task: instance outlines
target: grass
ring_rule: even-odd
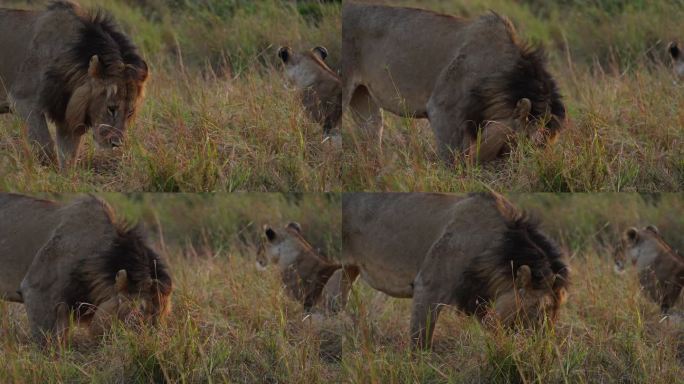
[[[328,46],[332,66],[339,58],[339,4],[311,4],[307,7],[271,0],[252,3],[211,1],[205,2],[146,2],[82,0],[85,7],[104,7],[113,13],[140,48],[150,65],[152,74],[144,105],[123,149],[110,154],[96,151],[88,133],[77,167],[64,174],[37,163],[26,142],[22,120],[12,115],[0,115],[0,189],[20,191],[235,191],[332,191],[340,189],[340,151],[322,140],[322,128],[309,120],[299,102],[295,92],[286,86],[277,61],[276,49],[283,44],[306,50],[318,44]],[[17,1],[11,5],[26,7],[25,2]]]
[[[509,197],[541,218],[543,228],[569,252],[573,278],[569,299],[554,330],[520,333],[484,330],[474,319],[447,308],[436,327],[434,351],[411,354],[408,341],[410,300],[388,298],[363,284],[356,284],[346,311],[329,319],[305,319],[301,305],[289,299],[281,288],[276,270],[258,272],[254,266],[254,241],[260,222],[284,223],[293,218],[301,221],[308,236],[320,243],[339,244],[339,196],[256,194],[104,194],[124,219],[142,219],[151,227],[157,248],[164,249],[171,264],[175,287],[172,316],[158,329],[116,327],[101,340],[89,341],[84,333],[74,335],[68,348],[43,351],[29,343],[24,309],[16,304],[0,303],[0,376],[4,382],[235,382],[470,383],[483,382],[510,383],[678,382],[682,374],[682,326],[661,321],[656,305],[641,295],[633,269],[621,277],[613,274],[610,260],[617,235],[629,225],[656,224],[674,246],[683,246],[678,236],[684,228],[682,198],[675,194],[654,195],[620,194],[514,194]]]
[[[661,2],[617,1],[510,2],[493,0],[471,1],[398,1],[390,3],[415,6],[458,15],[475,16],[492,9],[511,18],[517,26],[520,34],[532,42],[544,44],[549,58],[550,71],[555,76],[567,107],[570,123],[554,145],[536,149],[525,143],[517,144],[507,157],[488,165],[445,164],[439,160],[429,124],[423,119],[400,118],[385,111],[382,151],[357,137],[352,119],[346,116],[345,122],[343,183],[345,190],[388,191],[464,191],[481,190],[488,186],[497,190],[523,192],[680,191],[684,183],[684,116],[678,106],[682,104],[684,95],[682,85],[671,72],[665,48],[667,41],[684,37],[680,21],[684,13],[680,5]]]

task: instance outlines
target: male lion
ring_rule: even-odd
[[[356,193],[343,195],[343,249],[340,259],[332,260],[319,256],[303,238],[298,226],[288,225],[283,232],[268,227],[264,230],[268,241],[264,256],[280,266],[285,286],[309,308],[320,298],[324,286],[329,295],[327,303],[329,310],[336,311],[345,305],[349,289],[359,274],[372,287],[394,297],[413,298],[411,334],[415,346],[430,348],[435,323],[443,305],[452,305],[469,314],[474,314],[487,324],[497,320],[507,326],[517,325],[534,326],[547,319],[553,323],[565,298],[569,277],[569,270],[558,247],[518,210],[501,196],[493,194],[458,196],[439,194]]]
[[[0,55],[0,114],[13,110],[27,122],[29,139],[39,148],[42,162],[55,161],[54,145],[47,126],[46,117],[56,124],[57,155],[62,168],[70,167],[76,159],[82,135],[92,127],[95,141],[100,147],[110,148],[122,145],[126,128],[131,123],[143,96],[145,82],[148,76],[148,67],[129,38],[123,34],[111,16],[100,12],[88,14],[72,3],[65,1],[55,1],[44,11],[29,11],[0,9],[0,46],[6,54]]]
[[[113,317],[123,318],[133,314],[142,314],[144,319],[154,323],[169,312],[172,282],[166,263],[146,243],[140,230],[135,228],[125,228],[114,221],[112,211],[106,203],[94,197],[79,198],[66,205],[14,194],[0,194],[0,298],[25,304],[32,335],[36,341],[44,342],[53,336],[63,340],[68,332],[69,321],[72,314],[79,323],[89,324],[92,334],[99,335]]]
[[[636,267],[641,287],[647,294],[649,298],[659,304],[662,313],[667,314],[669,310],[676,302],[679,297],[684,281],[684,258],[665,241],[655,226],[650,225],[644,228],[638,229],[633,227],[628,229],[622,236],[622,243],[614,257],[616,271],[623,271],[628,261]]]
[[[339,135],[339,126],[342,115],[342,90],[340,78],[324,62],[328,54],[327,50],[323,47],[318,46],[307,52],[295,53],[290,47],[283,47],[279,49],[278,54],[284,65],[286,78],[299,90],[302,103],[306,111],[315,122],[322,125],[325,138]]]
[[[439,14],[424,10],[347,2],[342,9],[342,50],[343,108],[349,108],[364,136],[380,144],[382,132],[381,108],[401,116],[429,119],[441,157],[448,161],[461,154],[482,162],[491,160],[508,151],[508,143],[517,135],[528,136],[534,143],[542,144],[555,138],[565,122],[565,109],[553,78],[547,71],[543,53],[519,42],[515,30],[508,19],[493,13],[470,20]]]
[[[668,47],[668,51],[672,59],[674,71],[678,77],[684,77],[684,58],[680,49],[677,42],[671,42]]]

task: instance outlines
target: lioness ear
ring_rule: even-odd
[[[526,120],[531,110],[531,101],[527,98],[521,98],[517,103],[514,112],[514,118],[521,120]]]
[[[515,278],[515,284],[516,288],[525,288],[531,285],[532,280],[531,271],[528,265],[523,265],[518,268]]]
[[[317,57],[323,61],[328,57],[328,52],[326,48],[321,46],[318,46],[312,49],[312,53],[317,56]]]
[[[648,225],[646,228],[646,229],[651,231],[657,234],[659,234],[659,232],[658,228],[654,225]]]
[[[289,222],[286,228],[295,230],[296,231],[301,234],[302,233],[302,229],[300,224],[297,222]]]
[[[90,58],[88,72],[91,78],[100,78],[102,73],[101,68],[102,70],[98,55],[94,55]]]
[[[290,48],[286,46],[285,47],[281,47],[278,51],[278,57],[285,63],[287,63],[291,55]]]
[[[123,269],[118,271],[115,277],[115,286],[117,293],[124,293],[127,289],[128,282],[127,279],[127,272]]]
[[[630,241],[636,241],[638,238],[638,232],[637,228],[631,227],[625,233],[626,238]]]
[[[266,225],[264,225],[264,232],[266,236],[269,241],[273,241],[276,237],[276,233],[270,227]]]
[[[670,42],[668,46],[668,50],[670,54],[673,59],[678,59],[680,55],[681,52],[676,42]]]

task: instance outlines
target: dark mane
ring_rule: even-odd
[[[83,316],[86,308],[79,308],[81,302],[97,305],[110,297],[104,297],[112,294],[117,272],[122,269],[126,270],[128,278],[128,290],[130,294],[135,295],[142,290],[142,283],[150,279],[155,279],[159,280],[160,293],[167,295],[171,293],[172,283],[167,264],[153,249],[148,246],[143,232],[140,226],[127,227],[120,224],[113,223],[117,231],[116,236],[107,250],[101,254],[86,260],[81,260],[71,275],[71,282],[66,290],[65,301],[71,308],[76,308],[79,316]]]
[[[528,265],[532,272],[532,284],[535,289],[551,288],[545,286],[550,278],[557,273],[562,279],[559,287],[567,287],[569,283],[569,269],[563,258],[563,253],[554,241],[540,231],[538,222],[529,218],[526,214],[522,213],[520,217],[508,223],[508,228],[501,246],[501,251],[504,256],[500,261],[501,273],[509,277],[522,265]]]
[[[556,243],[542,232],[537,221],[532,219],[523,211],[517,209],[502,196],[492,193],[474,193],[469,195],[490,200],[497,208],[506,222],[507,228],[502,240],[493,251],[482,256],[474,265],[463,273],[463,279],[456,293],[459,307],[467,313],[482,315],[487,303],[491,300],[497,289],[502,289],[512,284],[514,275],[520,266],[528,265],[532,273],[532,284],[534,289],[550,289],[549,283],[551,278],[557,273],[562,279],[555,288],[567,287],[570,283],[569,276],[569,268],[563,259],[564,255]]]
[[[97,55],[100,61],[104,76],[126,76],[127,78],[146,77],[148,68],[133,42],[121,30],[119,26],[110,14],[102,10],[97,10],[91,13],[84,12],[75,4],[65,1],[57,1],[50,4],[47,12],[68,12],[72,14],[74,22],[80,23],[79,37],[75,44],[68,50],[64,57],[57,58],[44,74],[43,83],[40,93],[40,105],[51,120],[58,122],[64,121],[67,104],[75,87],[88,74],[89,60],[93,55]],[[114,73],[115,64],[120,62],[131,66],[122,73]]]
[[[502,118],[501,113],[509,113],[515,108],[518,101],[523,98],[530,99],[532,106],[530,113],[534,120],[545,121],[546,129],[552,134],[560,130],[566,116],[565,107],[555,81],[547,70],[547,57],[542,47],[518,42],[512,26],[509,21],[497,15],[506,25],[512,43],[516,45],[519,51],[519,56],[516,62],[509,71],[491,76],[483,80],[476,88],[471,91],[470,99],[466,108],[467,114],[468,130],[472,136],[476,137],[479,129],[485,121]]]

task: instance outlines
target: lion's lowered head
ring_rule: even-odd
[[[570,272],[565,260],[565,255],[555,242],[541,231],[538,222],[517,209],[500,195],[493,195],[502,215],[506,218],[507,228],[501,241],[491,254],[485,255],[465,274],[466,278],[463,284],[462,307],[482,317],[486,324],[492,324],[493,320],[505,326],[512,327],[520,325],[524,327],[535,327],[548,322],[552,325],[557,320],[560,309],[567,299],[567,291],[570,281]],[[491,301],[493,305],[487,308],[481,305]]]
[[[144,321],[154,324],[170,312],[170,299],[173,284],[166,262],[148,245],[142,230],[139,226],[129,227],[117,224],[117,233],[112,243],[99,255],[80,261],[71,273],[70,285],[65,289],[65,300],[71,308],[76,308],[79,318],[86,320],[95,312],[82,304],[90,304],[120,318],[131,316],[138,316]]]
[[[509,20],[496,14],[487,17],[497,18],[503,23],[512,42],[517,46],[518,54],[507,71],[494,75],[477,85],[471,93],[467,108],[468,114],[466,118],[471,136],[476,137],[479,129],[488,124],[494,123],[503,124],[518,134],[523,134],[536,144],[542,144],[555,141],[558,133],[566,126],[566,110],[556,83],[547,69],[547,60],[543,49],[519,41],[515,29]]]
[[[72,3],[60,1],[54,3],[48,8],[48,12],[67,12],[73,15],[74,22],[79,24],[79,38],[65,55],[50,65],[44,74],[40,96],[40,106],[49,118],[72,133],[81,134],[92,127],[95,141],[102,148],[112,148],[122,145],[127,127],[130,125],[144,96],[145,83],[148,77],[148,67],[133,43],[122,31],[110,15],[100,11],[88,14]]]
[[[672,59],[674,71],[677,76],[681,78],[684,77],[684,56],[677,42],[672,41],[668,46],[668,51]]]
[[[336,270],[341,266],[325,258],[308,243],[302,235],[301,227],[298,223],[292,222],[282,229],[274,229],[267,225],[263,228],[266,241],[262,249],[257,256],[257,263],[259,267],[265,267],[269,264],[277,264],[281,273],[282,281],[288,293],[295,299],[303,303],[305,310],[309,310],[320,298],[323,288],[328,280]]]

